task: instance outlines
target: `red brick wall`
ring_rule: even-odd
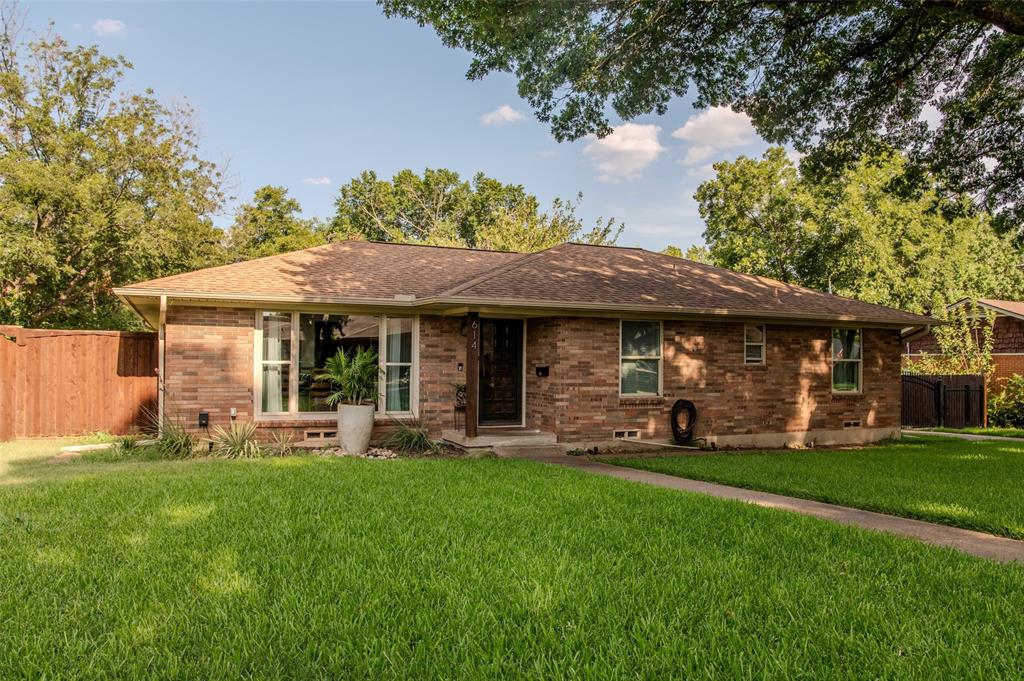
[[[1001,392],[1006,380],[1015,375],[1024,375],[1024,351],[1020,354],[1010,355],[999,355],[993,356],[993,361],[995,366],[995,370],[990,385],[990,395],[994,392]]]
[[[547,366],[552,369],[558,364],[559,350],[557,345],[560,320],[550,318],[528,319],[526,330],[526,378],[525,420],[528,427],[548,432],[555,432],[558,425],[556,417],[559,406],[555,392],[551,390],[552,382],[551,377],[537,377],[536,367]]]
[[[454,428],[454,416],[455,384],[465,384],[466,337],[461,334],[462,317],[420,316],[419,375],[420,421],[433,437],[439,437],[442,430]],[[464,426],[464,414],[460,414],[460,426]],[[463,369],[462,373],[457,369],[461,362]]]
[[[619,321],[612,319],[565,318],[557,320],[529,320],[528,338],[543,339],[544,350],[542,362],[528,355],[528,389],[542,393],[527,399],[528,425],[556,431],[562,440],[611,438],[614,429],[639,429],[646,438],[670,437],[669,415],[672,403],[679,398],[692,399],[699,411],[697,435],[715,436],[844,429],[844,422],[857,421],[865,428],[900,428],[900,347],[898,330],[864,330],[863,395],[833,396],[831,389],[829,345],[831,327],[768,326],[766,366],[752,366],[743,364],[743,325],[738,323],[666,321],[664,327],[664,397],[651,399],[619,398],[618,393],[618,363]],[[535,364],[549,364],[550,374],[546,379],[532,376]]]
[[[609,439],[616,428],[639,428],[647,438],[669,438],[669,413],[673,400],[683,397],[694,401],[700,411],[698,435],[733,435],[843,429],[844,422],[859,420],[863,427],[898,429],[900,416],[900,345],[897,331],[865,330],[864,395],[838,397],[831,394],[828,327],[768,326],[767,366],[744,366],[742,323],[665,321],[664,366],[664,397],[644,400],[618,398],[618,319],[548,318],[527,321],[526,420],[528,426],[558,433],[561,441]],[[174,306],[169,309],[166,336],[166,370],[169,406],[192,425],[200,409],[210,411],[212,425],[227,425],[231,406],[237,409],[240,422],[253,419],[253,357],[254,315],[253,310]],[[460,332],[460,317],[421,316],[420,321],[420,421],[434,437],[454,425],[452,408],[456,383],[464,383],[465,339]],[[289,429],[299,440],[305,428],[332,428],[332,421],[294,421],[261,422],[261,428]],[[548,365],[549,377],[538,377],[534,367]],[[383,422],[374,432],[378,436],[389,427]]]
[[[227,425],[230,421],[229,411],[232,406],[238,409],[238,421],[248,421],[253,419],[253,345],[255,317],[252,309],[172,306],[168,308],[165,336],[165,412],[168,417],[177,415],[190,425],[195,424],[199,410],[210,412],[211,425]]]

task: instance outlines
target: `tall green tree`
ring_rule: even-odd
[[[769,149],[760,160],[745,158],[714,164],[718,175],[700,186],[695,196],[707,227],[704,235],[714,264],[917,312],[941,313],[947,304],[966,297],[1015,297],[1024,293],[1024,276],[1020,268],[1022,256],[1009,237],[998,234],[986,213],[975,211],[968,197],[946,197],[932,184],[925,191],[908,189],[903,183],[907,162],[901,154],[891,152],[862,160],[830,183],[801,174],[780,148]]]
[[[579,241],[597,244],[615,243],[623,226],[612,220],[599,219],[593,228],[587,232],[584,221],[575,214],[583,195],[578,195],[575,201],[556,199],[549,210],[542,211],[538,200],[520,185],[506,184],[478,172],[471,181],[464,180],[453,170],[428,168],[420,175],[411,170],[401,170],[389,180],[381,179],[372,171],[366,171],[341,187],[336,202],[336,213],[327,229],[330,239],[355,237],[375,240],[472,247],[511,251],[534,251],[567,241]]]
[[[759,133],[771,143],[789,142],[810,155],[809,166],[835,170],[887,145],[913,152],[914,158],[961,189],[978,194],[987,210],[1000,210],[1004,223],[1019,226],[1024,208],[1024,70],[1024,3],[1016,0],[854,0],[846,2],[775,2],[740,0],[605,0],[598,2],[380,0],[386,12],[433,26],[446,45],[465,48],[475,56],[466,76],[476,80],[493,71],[514,73],[521,93],[559,140],[610,133],[609,112],[626,121],[652,112],[664,115],[671,100],[695,90],[697,107],[729,105],[750,115]],[[940,116],[939,124],[927,125],[920,118],[933,107]]]
[[[236,213],[234,222],[227,235],[227,248],[230,259],[235,262],[307,248],[325,243],[325,235],[317,229],[318,222],[301,217],[301,207],[298,201],[290,197],[284,187],[267,185],[257,189],[251,202],[242,205]]]
[[[131,66],[124,58],[103,56],[96,47],[71,47],[58,36],[46,36],[28,44],[19,41],[7,6],[0,41],[0,322],[27,326],[125,328],[137,324],[133,316],[110,292],[114,286],[221,262],[220,234],[210,220],[222,202],[219,171],[198,155],[196,134],[188,109],[164,107],[150,92],[132,93],[121,89],[123,75]]]

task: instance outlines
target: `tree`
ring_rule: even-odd
[[[122,58],[102,56],[95,47],[71,47],[58,36],[45,36],[27,45],[18,41],[10,11],[5,9],[0,50],[0,323],[40,326],[128,328],[138,324],[134,315],[111,294],[111,287],[221,262],[220,234],[209,219],[222,203],[218,169],[198,156],[195,130],[187,108],[167,108],[149,93],[122,93],[118,87],[130,64]]]
[[[707,227],[704,235],[714,264],[912,311],[940,313],[948,304],[965,297],[1014,297],[1024,292],[1024,277],[1019,266],[1022,255],[1007,236],[998,235],[986,214],[975,211],[966,197],[945,197],[934,187],[916,191],[902,185],[907,165],[903,155],[892,152],[864,159],[829,183],[801,174],[780,148],[769,149],[759,161],[745,158],[715,164],[717,177],[702,184],[695,195]]]
[[[714,261],[722,266],[777,279],[786,282],[813,281],[820,285],[819,262],[815,260],[817,234],[812,209],[813,201],[800,181],[797,169],[789,160],[781,148],[768,149],[761,161],[741,157],[735,161],[716,164],[717,178],[700,185],[695,196],[706,225],[704,236]]]
[[[336,204],[336,213],[327,229],[330,239],[349,238],[471,247],[510,251],[534,251],[567,241],[580,241],[597,244],[614,244],[622,230],[622,224],[600,219],[590,231],[584,231],[584,222],[575,214],[583,195],[578,195],[574,203],[556,198],[548,212],[541,211],[538,198],[527,193],[521,185],[506,184],[477,172],[471,182],[462,180],[454,170],[427,168],[421,176],[410,170],[402,170],[389,180],[380,180],[374,171],[367,171],[341,187]]]
[[[771,143],[792,142],[799,151],[811,152],[810,166],[837,169],[887,145],[903,149],[961,190],[976,192],[987,209],[1002,208],[1004,221],[1019,225],[1024,207],[1017,199],[1024,191],[1024,7],[1018,0],[869,0],[797,3],[735,0],[712,2],[665,0],[610,0],[599,2],[456,2],[452,0],[381,0],[386,13],[432,25],[447,46],[467,48],[475,56],[466,77],[476,80],[493,71],[515,73],[520,93],[559,140],[611,133],[610,110],[626,121],[647,113],[665,114],[670,100],[696,90],[696,107],[729,106],[748,113],[760,134]],[[940,124],[929,126],[920,119],[927,105],[942,115]]]
[[[917,374],[948,375],[981,374],[990,381],[996,368],[992,356],[994,341],[993,329],[996,317],[993,311],[983,309],[972,303],[960,305],[947,312],[945,308],[937,313],[946,318],[949,324],[932,328],[938,346],[938,354],[925,354],[908,361],[907,369]]]
[[[678,247],[670,244],[660,251],[662,254],[685,259],[700,263],[709,264],[713,264],[710,252],[706,246],[698,245],[692,245],[684,252]]]
[[[227,245],[230,258],[235,262],[307,248],[325,243],[324,235],[318,232],[316,221],[301,218],[301,207],[298,201],[289,197],[284,187],[266,185],[255,190],[252,202],[242,205],[236,214],[234,223],[227,236]]]

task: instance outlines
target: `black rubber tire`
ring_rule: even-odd
[[[671,425],[674,442],[681,445],[690,443],[693,439],[693,434],[697,421],[697,409],[692,401],[681,399],[674,402],[671,412]],[[680,425],[679,416],[685,410],[687,414],[686,428],[684,428]]]

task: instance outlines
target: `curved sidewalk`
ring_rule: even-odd
[[[1024,542],[979,532],[853,508],[724,485],[677,477],[664,474],[622,467],[567,455],[528,457],[533,460],[560,465],[592,473],[661,487],[751,503],[760,506],[790,511],[839,523],[911,538],[925,543],[948,547],[973,555],[1002,562],[1024,563]]]

